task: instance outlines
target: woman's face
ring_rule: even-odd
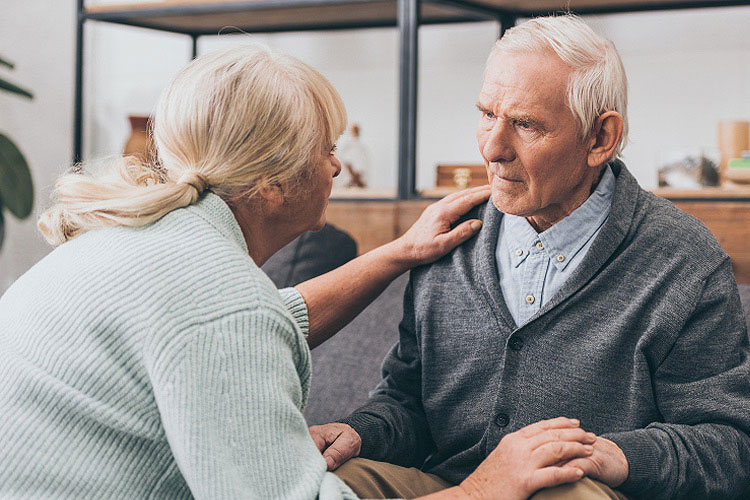
[[[335,154],[335,144],[322,150],[320,156],[316,158],[308,186],[303,187],[303,191],[296,215],[306,221],[306,230],[318,230],[322,228],[326,221],[325,213],[333,184],[333,179],[341,172],[341,165]]]

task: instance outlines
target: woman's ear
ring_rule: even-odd
[[[589,167],[599,167],[609,160],[614,154],[621,140],[624,128],[624,122],[622,116],[618,113],[614,111],[608,111],[599,116],[595,124],[593,134],[590,139],[590,147],[587,160]]]
[[[280,184],[267,182],[266,180],[261,180],[258,194],[263,198],[270,208],[274,209],[283,205],[284,201],[284,193]]]

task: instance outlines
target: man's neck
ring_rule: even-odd
[[[580,206],[593,194],[602,178],[606,169],[606,163],[593,178],[593,180],[586,180],[582,182],[579,189],[577,189],[576,194],[564,203],[549,206],[542,214],[526,217],[526,219],[532,227],[537,233],[541,233],[548,229],[569,215]]]

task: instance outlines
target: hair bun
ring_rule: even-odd
[[[192,186],[199,194],[203,193],[208,187],[209,183],[207,179],[204,175],[197,171],[187,171],[182,174],[176,183],[179,184],[183,184]]]

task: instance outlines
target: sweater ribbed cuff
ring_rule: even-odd
[[[304,336],[307,337],[309,332],[309,327],[308,312],[306,304],[301,294],[294,288],[291,287],[289,288],[279,289],[279,293],[286,307],[299,327]]]
[[[384,458],[377,448],[378,440],[377,436],[381,433],[382,420],[365,413],[353,413],[337,422],[346,424],[352,427],[359,435],[361,439],[361,447],[359,457],[375,460],[383,460]]]
[[[644,429],[637,430],[603,434],[603,438],[611,440],[620,447],[628,461],[629,469],[628,476],[624,483],[616,488],[624,493],[637,496],[655,487],[654,478],[659,477],[664,466],[659,447],[649,435],[649,430]]]

